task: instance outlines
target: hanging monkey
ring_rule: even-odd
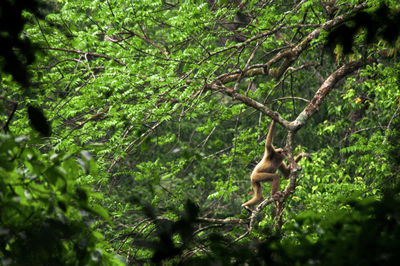
[[[271,182],[271,195],[273,195],[279,190],[280,182],[280,176],[276,174],[276,170],[278,170],[287,178],[290,173],[290,169],[283,161],[286,157],[284,149],[281,148],[275,149],[272,144],[275,125],[274,119],[271,123],[266,139],[265,148],[265,152],[263,157],[261,161],[257,164],[252,173],[250,177],[251,179],[251,183],[254,193],[254,197],[248,201],[242,204],[242,205],[247,211],[252,212],[248,207],[254,205],[262,200],[263,197],[262,192],[261,182]],[[296,164],[303,157],[308,157],[310,160],[310,156],[307,154],[299,154],[295,159]]]

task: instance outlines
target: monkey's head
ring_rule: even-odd
[[[276,150],[275,148],[276,157],[277,157],[282,160],[286,157],[286,150],[282,148],[277,148]]]

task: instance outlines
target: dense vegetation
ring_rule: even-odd
[[[0,263],[5,265],[114,264],[140,265],[149,263],[218,265],[243,264],[391,265],[399,260],[400,214],[400,63],[398,59],[400,44],[400,6],[397,1],[343,0],[263,1],[165,1],[67,0],[39,1],[5,0],[0,3],[0,40],[4,45],[0,55]],[[271,197],[269,183],[264,184],[264,200],[250,215],[239,206],[252,196],[249,175],[262,156],[265,136],[272,118],[277,124],[274,145],[289,149],[290,178],[282,181],[281,192]],[[296,165],[292,157],[302,152],[311,154],[313,161],[302,160]]]

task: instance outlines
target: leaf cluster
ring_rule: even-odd
[[[91,224],[95,216],[99,216],[110,222],[107,212],[99,205],[91,200],[95,195],[88,187],[78,184],[78,178],[84,174],[84,167],[89,169],[94,170],[93,162],[83,153],[81,158],[77,158],[72,154],[49,152],[43,155],[35,146],[35,142],[28,138],[20,137],[16,138],[2,134],[0,138],[0,191],[1,195],[0,206],[1,233],[0,242],[0,253],[4,264],[65,264],[96,263],[114,260],[112,256],[106,252],[102,236],[93,230]],[[78,160],[83,167],[79,166]]]

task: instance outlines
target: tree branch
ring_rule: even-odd
[[[151,40],[146,37],[141,35],[126,28],[123,28],[126,30],[132,35],[136,36],[149,44],[153,46],[162,52],[167,59],[169,59],[168,53],[160,46]]]
[[[323,83],[317,91],[314,96],[310,102],[298,116],[293,122],[291,122],[287,128],[290,130],[295,131],[299,130],[314,113],[318,111],[325,98],[331,91],[338,81],[345,77],[364,65],[362,61],[352,61],[342,66],[329,76]]]
[[[86,52],[78,50],[68,49],[60,48],[46,47],[42,47],[42,49],[52,50],[56,51],[60,51],[79,54],[85,55],[89,55],[95,57],[106,58],[104,59],[112,60],[116,62],[121,65],[125,66],[126,64],[119,60],[106,55],[94,53],[92,52]]]
[[[224,86],[223,85],[219,85],[214,82],[210,84],[207,84],[205,87],[206,89],[218,91],[227,94],[233,98],[238,100],[251,107],[256,109],[272,118],[273,119],[286,128],[288,128],[290,124],[290,122],[285,119],[281,116],[280,116],[278,112],[273,111],[264,105],[242,94],[236,92],[232,89]]]
[[[216,224],[247,224],[249,223],[249,219],[231,218],[217,219],[219,218],[200,218],[200,217],[196,219],[199,222],[211,223]]]
[[[273,100],[270,101],[273,102],[280,101],[289,100],[298,100],[303,101],[309,103],[310,101],[306,99],[299,97],[280,97],[282,98],[277,98]]]
[[[264,64],[260,64],[249,66],[247,70],[244,71],[240,70],[236,70],[230,73],[226,73],[219,76],[214,79],[224,84],[235,81],[241,76],[243,78],[258,75],[268,75],[277,80],[284,74],[286,70],[299,56],[307,47],[310,42],[318,37],[322,30],[329,30],[346,20],[348,18],[348,14],[338,16],[324,23],[305,37],[299,44],[290,49],[279,52],[279,53]],[[260,38],[262,36],[267,36],[277,32],[280,28],[278,28],[254,37],[240,44],[240,47]],[[353,8],[351,12],[353,13],[368,7],[367,3],[363,3]],[[284,61],[275,69],[271,69],[272,66],[282,60]]]
[[[18,104],[17,102],[0,95],[0,99],[2,99],[11,103],[12,105],[12,109],[10,114],[6,122],[1,129],[2,131],[3,129],[6,134],[9,130],[9,125],[13,117],[16,110],[17,110]]]

